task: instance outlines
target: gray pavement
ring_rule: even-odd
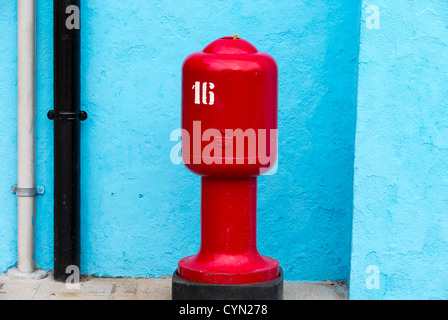
[[[13,279],[4,274],[0,274],[0,300],[171,300],[171,277],[161,278],[107,278],[83,277],[78,289],[69,288],[63,283],[55,282],[51,276],[41,280],[33,280]],[[285,300],[344,300],[348,298],[348,286],[344,283],[337,283],[329,281],[323,282],[285,282],[284,287],[284,296]]]

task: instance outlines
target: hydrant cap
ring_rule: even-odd
[[[257,48],[249,42],[243,39],[238,38],[236,39],[230,36],[231,37],[224,37],[216,40],[211,43],[205,47],[203,51],[204,53],[223,54],[253,54],[258,53]]]

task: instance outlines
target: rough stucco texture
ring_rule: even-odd
[[[349,275],[356,90],[356,74],[359,43],[359,2],[331,0],[283,1],[196,1],[97,0],[82,1],[82,104],[90,118],[82,124],[82,272],[106,276],[158,276],[173,273],[180,258],[197,252],[199,245],[199,179],[182,166],[170,163],[170,150],[177,143],[170,141],[171,131],[180,127],[180,69],[184,58],[217,38],[237,33],[277,59],[280,71],[280,92],[279,103],[280,141],[279,168],[275,175],[259,178],[259,248],[261,253],[277,258],[284,267],[286,280],[344,280]],[[9,189],[15,182],[16,140],[16,9],[14,1],[1,1],[0,86],[1,133],[0,184],[0,272],[16,263],[16,199]],[[46,194],[38,198],[37,239],[36,261],[40,268],[52,269],[53,188],[52,163],[52,123],[44,117],[52,105],[52,0],[38,0],[38,104],[37,108],[38,184],[46,186]]]
[[[351,299],[448,299],[448,208],[447,204],[448,184],[448,116],[447,112],[448,92],[448,6],[445,0],[425,1],[392,1],[378,0],[375,4],[381,9],[380,30],[369,30],[363,25],[368,15],[363,11],[361,35],[354,188],[354,212],[350,294]],[[365,273],[369,265],[377,266],[379,270],[379,289],[367,289],[366,280],[373,273]],[[364,9],[372,3],[365,1]]]

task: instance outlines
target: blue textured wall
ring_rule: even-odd
[[[194,1],[96,0],[82,2],[82,104],[90,119],[82,124],[82,267],[84,273],[108,276],[158,276],[172,273],[180,257],[196,253],[199,245],[199,178],[170,162],[170,150],[176,144],[169,139],[171,131],[180,126],[180,70],[183,59],[217,38],[237,33],[277,59],[280,71],[280,159],[277,175],[259,178],[259,250],[280,260],[288,280],[346,280],[349,274],[356,89],[360,1],[317,0],[295,1]],[[0,44],[0,110],[3,115],[1,124],[0,193],[0,272],[16,262],[16,197],[8,190],[15,181],[16,142],[15,133],[16,109],[16,10],[14,1],[0,1],[0,26],[2,37]],[[52,0],[38,0],[38,184],[46,187],[46,194],[38,199],[37,263],[40,268],[52,269],[52,123],[44,118],[52,104]]]
[[[17,214],[16,197],[11,191],[11,186],[17,183],[17,139],[16,135],[17,123],[17,15],[16,1],[0,1],[0,28],[1,32],[0,51],[0,109],[2,116],[0,123],[0,247],[0,271],[4,271],[17,262]],[[46,189],[46,194],[37,198],[36,260],[41,268],[52,268],[53,217],[52,212],[53,202],[52,197],[53,191],[52,184],[53,180],[52,173],[53,154],[52,149],[53,138],[52,131],[52,124],[46,117],[46,112],[51,109],[53,104],[52,93],[53,89],[52,42],[53,35],[52,20],[52,1],[38,1],[38,8],[37,13],[39,21],[37,28],[37,36],[39,40],[37,44],[37,128],[36,133],[37,143],[36,147],[37,157],[36,169],[38,185],[44,185]]]
[[[448,26],[448,3],[444,0],[391,1],[378,0],[374,3],[381,9],[380,29],[367,29],[364,24],[367,15],[364,11],[361,38],[354,188],[354,213],[350,295],[351,299],[448,299],[448,293],[448,168]],[[366,274],[366,268],[370,265],[377,266],[379,270],[379,289],[368,289],[365,282],[372,273]],[[372,2],[364,1],[364,8]]]
[[[17,219],[14,211],[16,207],[16,200],[11,195],[11,185],[16,184],[16,141],[17,97],[16,93],[17,75],[17,70],[16,66],[17,54],[16,44],[17,40],[16,31],[16,15],[14,2],[8,3],[0,1],[0,28],[1,32],[0,45],[0,110],[2,114],[0,125],[0,204],[0,272],[12,264],[16,262],[16,257],[17,243],[15,239],[17,232]]]

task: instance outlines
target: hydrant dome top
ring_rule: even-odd
[[[257,48],[249,42],[243,39],[238,38],[234,40],[234,37],[224,37],[214,41],[205,47],[203,51],[204,53],[225,54],[253,54],[258,53]]]

